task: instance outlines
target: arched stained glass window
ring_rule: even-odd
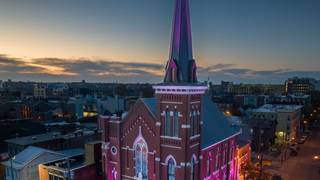
[[[167,166],[168,170],[167,168],[168,176],[167,175],[168,179],[169,180],[175,180],[175,162],[171,157],[168,161],[168,168]]]
[[[148,148],[146,142],[142,139],[141,139],[137,141],[134,146],[135,150],[135,167],[136,177],[143,179],[148,179],[147,174],[148,176]]]

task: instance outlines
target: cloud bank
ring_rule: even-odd
[[[85,80],[92,82],[145,82],[154,83],[162,81],[164,73],[164,64],[159,64],[132,62],[121,62],[102,60],[74,59],[46,58],[41,58],[28,60],[19,58],[14,58],[3,55],[0,54],[0,79],[4,80],[8,79],[26,81],[61,81],[65,82]],[[217,83],[221,81],[233,81],[237,83],[241,82],[246,83],[283,83],[283,81],[289,77],[295,76],[312,77],[320,80],[320,71],[306,71],[290,69],[260,70],[256,70],[248,68],[243,68],[235,64],[216,64],[208,67],[198,67],[198,76],[200,80],[209,80]]]

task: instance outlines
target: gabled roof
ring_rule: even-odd
[[[23,151],[16,155],[12,161],[12,167],[16,169],[20,169],[24,167],[33,160],[41,155],[45,153],[48,153],[57,155],[57,159],[58,158],[68,157],[63,154],[49,150],[37,147],[31,146],[29,146],[29,147],[23,150]],[[3,164],[7,166],[11,166],[11,160],[4,162]]]
[[[157,109],[157,99],[155,98],[141,98],[141,100],[146,106],[152,114],[156,117]]]
[[[205,96],[204,96],[202,100],[202,115],[203,127],[202,132],[203,130],[202,141],[202,149],[206,148],[212,145],[222,141],[233,136],[234,136],[240,132],[234,127],[230,124],[227,118],[218,108],[215,103],[213,103],[211,99],[209,97]]]

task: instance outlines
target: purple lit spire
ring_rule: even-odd
[[[166,69],[166,73],[165,77],[164,82],[169,83],[180,83],[178,82],[187,83],[193,83],[197,82],[196,73],[196,67],[195,62],[193,59],[192,50],[192,46],[191,29],[190,20],[189,5],[188,0],[176,0],[174,17],[173,24],[172,40],[171,45],[170,58],[167,64]]]

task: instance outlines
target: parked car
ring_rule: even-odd
[[[299,148],[298,144],[294,142],[295,143],[290,144],[290,149],[292,149],[296,151],[300,149]]]
[[[294,150],[291,149],[290,154],[290,156],[297,156],[298,154],[298,152]]]
[[[272,180],[282,180],[283,178],[279,175],[273,175]]]
[[[298,144],[304,144],[306,139],[302,138],[298,140]]]

